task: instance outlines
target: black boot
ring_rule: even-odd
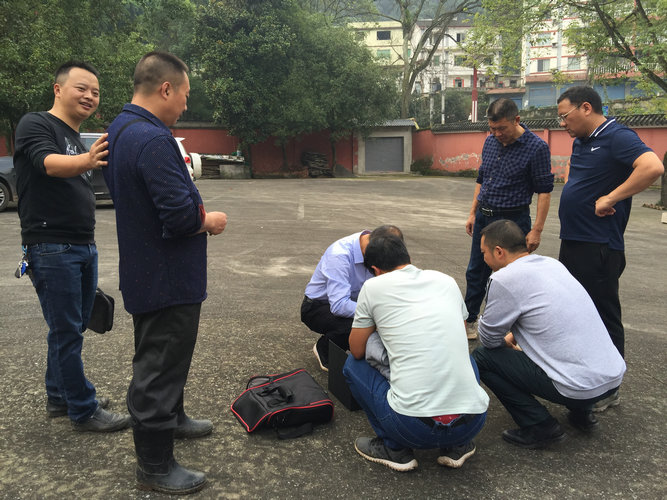
[[[173,455],[173,445],[174,441],[173,430],[153,432],[142,431],[134,428],[133,432],[138,464],[136,471],[136,475],[139,489],[156,491],[171,494],[187,494],[201,490],[207,481],[204,473],[187,469],[178,464]]]

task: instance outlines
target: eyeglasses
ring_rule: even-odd
[[[572,113],[575,110],[580,108],[581,106],[581,104],[562,115],[557,115],[557,120],[558,118],[559,122],[565,122],[568,115]]]

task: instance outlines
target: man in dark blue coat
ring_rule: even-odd
[[[128,408],[132,417],[135,446],[138,459],[137,478],[140,488],[172,493],[190,493],[203,488],[206,479],[204,474],[181,467],[173,457],[173,437],[198,437],[211,433],[213,426],[209,420],[194,420],[186,416],[183,405],[183,393],[196,341],[201,304],[206,297],[206,233],[217,235],[224,230],[228,218],[221,212],[205,212],[201,198],[191,179],[170,128],[186,109],[190,89],[186,65],[174,55],[161,52],[150,52],[142,58],[135,69],[133,98],[109,127],[109,165],[104,173],[116,210],[120,263],[120,285],[125,307],[133,315],[135,339],[135,355],[133,359],[133,376],[128,392]]]

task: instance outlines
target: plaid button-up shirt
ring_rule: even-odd
[[[483,147],[482,156],[482,164],[479,169],[477,181],[481,186],[478,198],[480,206],[496,208],[509,208],[527,205],[531,203],[533,193],[550,193],[553,189],[554,176],[551,171],[550,152],[547,144],[528,129],[525,124],[520,124],[526,131],[514,142],[505,147],[492,135],[488,136]]]

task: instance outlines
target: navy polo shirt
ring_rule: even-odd
[[[524,133],[512,143],[505,146],[493,135],[488,136],[482,149],[482,164],[479,169],[477,181],[481,186],[478,198],[480,206],[499,208],[512,208],[531,204],[533,193],[550,193],[553,189],[554,176],[551,172],[551,158],[548,145],[528,129],[525,124],[521,123]]]
[[[560,238],[566,240],[608,244],[610,249],[624,251],[624,240],[623,236],[630,214],[632,199],[628,198],[619,202],[614,206],[616,213],[610,216],[602,217],[595,216],[595,203],[598,198],[608,194],[625,181],[633,171],[633,163],[641,155],[652,150],[642,142],[634,131],[616,122],[615,118],[609,118],[588,137],[574,139],[568,179],[562,191],[559,208],[559,216],[561,225]]]

